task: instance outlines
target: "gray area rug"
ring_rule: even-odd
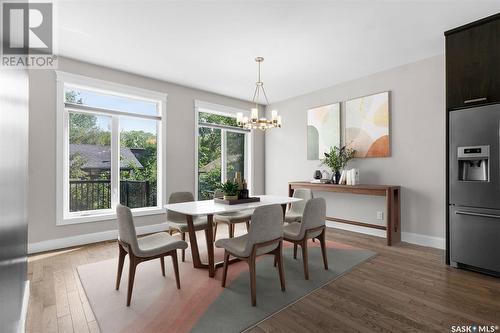
[[[284,309],[302,298],[346,273],[357,265],[377,254],[371,251],[358,249],[328,249],[329,270],[324,269],[320,248],[309,248],[309,280],[304,280],[303,266],[299,248],[297,260],[292,259],[293,249],[289,248],[284,250],[284,256],[286,287],[286,292],[281,292],[277,270],[273,266],[273,258],[269,256],[264,257],[257,265],[257,306],[252,308],[250,300],[250,284],[248,274],[242,274],[226,288],[222,293],[210,306],[191,331],[203,333],[210,332],[240,332],[253,326],[279,311]]]
[[[181,289],[177,291],[170,260],[166,260],[167,276],[162,278],[158,259],[138,265],[131,307],[125,307],[128,273],[128,258],[125,263],[120,291],[114,290],[117,258],[85,265],[78,267],[79,276],[102,333],[129,332],[199,332],[208,333],[241,332],[255,325],[353,269],[357,265],[375,256],[375,252],[351,247],[341,244],[327,241],[327,249],[329,269],[324,269],[319,243],[309,243],[309,280],[304,280],[302,260],[299,247],[298,260],[293,260],[293,249],[288,243],[284,250],[284,259],[286,291],[281,291],[277,270],[273,265],[273,256],[261,256],[257,263],[257,307],[251,307],[248,267],[245,262],[238,262],[229,266],[227,288],[221,288],[222,269],[218,269],[215,278],[209,278],[206,270],[193,268],[188,250],[185,263],[179,262]],[[217,248],[216,255],[219,261],[222,257],[223,253]]]

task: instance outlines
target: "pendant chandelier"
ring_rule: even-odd
[[[264,97],[267,105],[269,105],[268,99],[266,93],[264,89],[264,85],[261,79],[261,64],[265,59],[262,57],[258,57],[254,60],[258,63],[258,78],[252,101],[256,106],[251,109],[251,117],[243,116],[243,113],[237,113],[237,121],[238,125],[246,129],[256,129],[265,130],[275,128],[281,128],[281,116],[279,116],[277,110],[271,110],[271,119],[268,120],[266,117],[260,117],[259,119],[258,108],[259,104],[258,103],[261,92]]]

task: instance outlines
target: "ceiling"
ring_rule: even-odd
[[[461,0],[379,1],[374,0],[328,1],[188,1],[82,1],[56,1],[56,28],[60,55],[88,62],[247,100],[252,98],[257,68],[254,62],[256,55],[265,57],[262,77],[271,103],[331,86],[335,84],[439,54],[444,52],[444,31],[500,11],[500,1]]]

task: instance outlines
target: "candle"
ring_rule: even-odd
[[[256,108],[252,108],[251,111],[251,119],[252,121],[256,121],[258,118],[258,109]]]
[[[275,121],[277,120],[278,113],[277,110],[272,110],[272,120]]]

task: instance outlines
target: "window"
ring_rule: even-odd
[[[217,105],[196,101],[195,111],[198,120],[197,125],[196,148],[196,180],[197,196],[198,200],[203,200],[212,199],[215,191],[220,185],[223,182],[234,179],[238,172],[247,182],[251,188],[250,156],[252,136],[250,130],[245,130],[237,126],[236,117],[236,112],[248,112]]]
[[[166,95],[159,93],[58,72],[58,220],[58,224],[86,222],[115,218],[115,207],[119,203],[131,207],[135,215],[153,214],[163,212],[164,194],[162,183],[163,168],[162,157],[162,133],[166,101]]]

